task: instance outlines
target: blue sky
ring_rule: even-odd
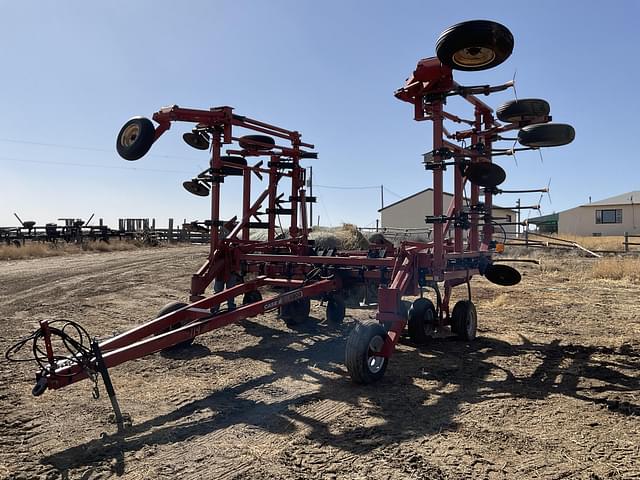
[[[180,184],[206,167],[208,154],[189,148],[180,137],[190,126],[178,123],[138,162],[126,162],[115,154],[115,136],[124,122],[134,115],[150,116],[162,106],[172,104],[200,108],[231,105],[237,113],[302,132],[304,140],[314,143],[321,158],[307,162],[314,167],[314,184],[329,186],[385,186],[386,204],[431,186],[431,176],[421,166],[421,153],[431,149],[431,125],[412,121],[411,106],[392,97],[420,58],[432,56],[439,32],[456,22],[483,17],[505,24],[515,36],[514,54],[500,67],[477,73],[456,72],[455,78],[462,84],[503,83],[517,74],[517,96],[548,99],[554,121],[575,125],[576,141],[568,146],[545,150],[542,163],[536,151],[496,161],[508,171],[504,188],[544,187],[551,177],[552,203],[543,198],[543,214],[640,188],[635,143],[640,102],[635,90],[640,83],[638,63],[640,1],[557,1],[519,2],[479,2],[385,1],[173,1],[45,2],[0,0],[0,91],[3,113],[0,117],[0,225],[16,225],[13,212],[42,224],[64,217],[87,218],[92,212],[114,226],[118,217],[156,217],[162,226],[167,218],[204,220],[209,214],[208,200],[188,194]],[[314,208],[322,224],[354,223],[374,226],[380,201],[378,188],[349,190],[316,187],[320,202]],[[222,214],[237,214],[240,179],[225,181]],[[513,98],[513,90],[483,98],[494,107]],[[465,117],[469,110],[462,103],[451,101],[448,110]],[[495,200],[502,205],[513,205],[517,197],[504,195]],[[523,196],[523,203],[538,203],[538,195]]]

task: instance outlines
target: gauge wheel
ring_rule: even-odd
[[[240,147],[246,150],[269,150],[275,145],[275,141],[272,137],[264,135],[247,135],[239,138],[239,143]]]
[[[485,70],[496,66],[505,61],[512,53],[514,42],[511,32],[504,26],[495,22],[484,20],[476,20],[459,23],[449,28],[442,33],[436,42],[436,51],[438,59],[444,64],[456,70],[469,71]]]
[[[348,337],[345,352],[345,364],[353,382],[360,384],[369,384],[378,381],[383,377],[387,367],[388,359],[377,354],[381,352],[387,337],[387,333],[383,326],[377,322],[370,320],[357,323]]]
[[[158,313],[156,317],[157,318],[161,317],[167,314],[184,308],[187,304],[183,302],[175,301],[169,303],[162,308]],[[191,346],[195,338],[191,338],[191,339],[181,342],[169,347],[161,350],[163,351],[173,351]],[[165,333],[179,328],[185,325],[188,322],[179,322],[172,325],[167,329],[160,333]]]
[[[149,150],[155,139],[155,128],[152,122],[148,118],[142,117],[134,117],[125,123],[121,129],[117,137],[116,148],[119,155],[123,158],[130,161],[137,160],[144,156]]]
[[[518,142],[522,145],[535,148],[561,146],[571,143],[575,137],[575,131],[572,125],[555,123],[545,123],[543,124],[534,124],[523,127],[518,134]]]
[[[540,99],[520,99],[507,102],[496,109],[496,115],[499,120],[504,122],[511,123],[531,120],[532,119],[549,116],[550,111],[550,107],[547,101]]]
[[[408,331],[410,339],[417,345],[421,345],[427,343],[433,336],[435,332],[436,316],[436,310],[432,301],[426,298],[419,298],[413,302],[408,312]]]
[[[336,294],[330,296],[327,302],[326,311],[326,318],[329,323],[336,324],[340,324],[343,322],[346,312],[346,306],[345,301],[341,295],[334,295]]]
[[[236,156],[223,156],[219,159],[223,162],[229,163],[241,166],[247,166],[247,161],[244,157]],[[234,176],[243,176],[243,169],[225,165],[223,165],[222,170],[223,175]]]
[[[301,324],[308,320],[310,312],[310,298],[303,298],[281,306],[279,310],[279,315],[281,319],[283,319],[288,326],[293,326]]]
[[[262,296],[259,290],[252,290],[244,294],[242,302],[243,305],[247,305],[252,304],[258,302],[262,300]]]
[[[451,316],[451,330],[460,340],[471,341],[475,339],[477,334],[477,314],[475,306],[470,300],[459,300],[454,306]]]

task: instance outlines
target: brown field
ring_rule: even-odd
[[[375,316],[373,310],[350,310],[341,328],[327,325],[321,304],[314,302],[310,322],[294,331],[270,313],[198,337],[193,348],[170,354],[154,354],[110,370],[122,407],[132,418],[132,425],[120,436],[108,419],[111,409],[103,388],[99,401],[91,398],[91,383],[86,381],[32,398],[34,365],[0,362],[0,479],[225,479],[229,478],[410,479],[640,479],[640,281],[635,260],[586,259],[573,255],[554,257],[541,255],[541,265],[519,264],[524,280],[515,287],[497,287],[478,277],[472,281],[479,317],[479,339],[469,344],[445,337],[417,349],[406,341],[398,348],[381,383],[364,387],[351,384],[343,364],[345,340],[355,321]],[[0,265],[0,349],[3,353],[15,340],[33,331],[42,318],[66,318],[78,321],[94,335],[108,336],[151,318],[167,301],[186,298],[191,273],[201,264],[206,250],[201,247],[180,247],[3,261]]]

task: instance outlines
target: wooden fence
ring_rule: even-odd
[[[625,232],[623,246],[624,244],[624,252],[629,252],[629,246],[640,246],[640,242],[630,242],[629,239],[639,238],[640,240],[640,235],[631,235],[627,232]]]

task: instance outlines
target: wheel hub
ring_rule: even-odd
[[[134,144],[139,135],[140,131],[140,127],[136,124],[132,124],[127,127],[123,133],[121,140],[121,144],[125,147],[129,147]]]
[[[484,47],[467,47],[454,53],[452,58],[454,63],[462,67],[479,67],[490,64],[496,58],[495,52],[491,49]]]
[[[371,373],[378,373],[383,367],[386,360],[384,357],[375,354],[381,352],[384,345],[384,340],[380,336],[376,336],[371,339],[369,346],[369,353],[367,359],[367,364],[368,368]]]

